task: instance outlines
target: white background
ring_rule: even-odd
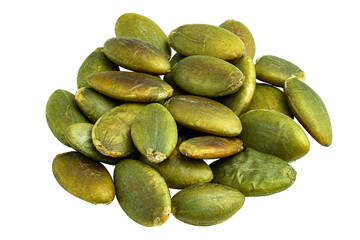
[[[356,1],[240,1],[184,1],[32,1],[3,1],[0,6],[1,41],[0,64],[1,131],[0,216],[0,239],[220,239],[360,239],[359,229],[359,166],[359,97],[360,93],[359,28],[360,18]],[[62,189],[53,176],[51,169],[52,161],[56,154],[72,150],[57,141],[48,128],[45,117],[45,105],[50,94],[57,89],[64,89],[75,93],[77,71],[83,60],[97,47],[102,46],[107,39],[114,36],[114,27],[118,16],[128,12],[135,12],[151,18],[168,34],[178,26],[190,23],[204,23],[218,25],[229,18],[243,22],[252,32],[257,46],[255,58],[269,53],[291,61],[304,70],[307,77],[306,81],[322,98],[326,105],[332,121],[334,140],[329,148],[320,146],[309,136],[311,147],[310,152],[303,158],[291,164],[298,172],[297,179],[293,186],[285,191],[271,196],[247,198],[242,209],[226,222],[212,227],[198,227],[185,224],[172,217],[161,227],[147,228],[134,222],[126,216],[115,199],[110,205],[94,205],[78,199]],[[113,166],[108,166],[109,171],[113,173]]]

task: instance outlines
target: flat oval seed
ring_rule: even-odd
[[[117,199],[121,207],[124,211],[131,219],[140,224],[146,226],[160,226],[168,219],[171,209],[171,199],[169,190],[164,180],[158,172],[146,164],[136,160],[127,159],[119,162],[116,166],[114,172],[114,177]]]
[[[256,87],[256,75],[255,66],[251,57],[247,56],[243,56],[240,60],[236,62],[235,66],[240,69],[244,76],[244,80],[243,84],[240,89],[236,92],[230,95],[225,96],[219,99],[219,101],[231,109],[235,114],[239,116],[244,113],[245,113],[252,100]]]
[[[131,137],[136,147],[142,155],[146,157],[150,161],[156,163],[162,162],[164,160],[172,153],[176,145],[178,137],[177,126],[174,119],[170,113],[165,107],[158,103],[153,103],[147,105],[136,117],[136,118],[131,126]]]
[[[90,123],[77,123],[69,126],[66,131],[65,134],[66,139],[72,148],[84,155],[94,160],[106,163],[115,165],[120,159],[116,158],[108,157],[100,153],[95,147],[92,140],[92,130],[94,125]]]
[[[305,74],[299,67],[292,63],[284,59],[275,56],[269,55],[264,55],[256,60],[255,66],[256,70],[256,76],[259,80],[267,82],[273,85],[283,87],[285,82],[289,78],[297,78],[302,81],[305,81]]]
[[[226,60],[233,60],[241,57],[244,53],[244,43],[234,34],[222,28],[216,26],[204,24],[188,24],[179,27],[171,32],[168,37],[168,41],[170,46],[177,52],[182,55],[186,56],[195,55],[206,55],[215,57]]]
[[[120,104],[114,100],[116,99],[112,99],[105,96],[95,91],[90,88],[79,88],[75,94],[75,99],[77,104],[83,113],[94,123],[105,113],[111,109],[119,105]]]
[[[213,136],[200,136],[202,137],[197,137],[186,140],[180,145],[179,149],[181,153],[188,157],[196,159],[211,159],[222,158],[230,156],[235,154],[243,150],[242,141],[237,138],[229,138]]]
[[[125,13],[118,18],[115,27],[115,31],[116,37],[124,36],[125,37],[132,37],[137,38],[150,43],[159,49],[165,57],[166,59],[170,59],[171,54],[171,50],[167,40],[167,36],[162,30],[155,22],[148,18],[139,14],[133,13]]]
[[[244,44],[245,51],[244,55],[251,57],[253,60],[255,53],[255,42],[253,37],[249,29],[242,23],[238,21],[234,20],[226,20],[226,21],[222,23],[219,27],[223,28],[233,33],[241,39]]]
[[[124,157],[128,156],[136,151],[136,149],[132,141],[130,132],[131,126],[137,115],[145,106],[145,104],[135,103],[126,103],[114,108],[103,115],[95,124],[93,128],[92,135],[93,143],[98,151],[103,154],[107,156],[114,157]]]
[[[90,87],[87,81],[88,76],[94,73],[108,71],[118,71],[119,67],[108,59],[104,53],[102,46],[101,48],[98,48],[89,55],[84,61],[80,67],[78,71],[77,78],[77,84],[78,88],[86,87]]]
[[[296,171],[286,162],[280,158],[268,154],[262,153],[248,147],[246,150],[228,158],[221,159],[210,164],[210,166],[214,174],[213,182],[229,186],[238,190],[246,196],[264,196],[280,192],[290,187],[295,182],[296,176]]]
[[[168,158],[161,162],[157,164],[151,162],[141,155],[139,159],[145,163],[149,165],[159,172],[166,182],[169,188],[182,189],[189,186],[200,183],[206,182],[210,182],[213,176],[212,172],[209,166],[205,161],[192,159],[189,158],[180,153],[179,148],[180,143],[183,141],[183,137],[178,138],[178,143],[174,150]]]
[[[302,125],[310,134],[317,142],[324,146],[330,146],[332,142],[332,129],[330,119],[325,105],[317,93],[311,88],[306,84],[297,79],[290,79],[285,82],[284,88],[287,102],[292,112]]]
[[[99,162],[92,160],[77,152],[68,152],[66,153],[60,154],[55,157],[52,164],[52,170],[55,177],[58,182],[66,191],[79,198],[94,204],[110,204],[113,200],[115,196],[115,190],[113,181],[107,169]]]
[[[244,77],[243,73],[235,66],[223,60],[214,57],[201,55],[191,56],[185,58],[177,63],[172,70],[172,76],[176,84],[189,93],[201,96],[210,97],[217,97],[227,95],[235,92],[242,86]]]
[[[230,109],[216,101],[204,97],[189,95],[179,95],[169,99],[164,105],[170,112],[178,123],[188,128],[220,136],[231,137],[239,135],[242,129],[241,123],[238,117]]]
[[[245,148],[252,148],[258,151],[276,156],[288,162],[294,161],[302,157],[307,154],[310,148],[310,144],[306,134],[300,126],[293,120],[289,117],[281,113],[271,110],[253,110],[239,116],[243,126],[243,130],[239,136],[239,137],[243,142]]]
[[[154,74],[164,74],[170,71],[170,64],[167,58],[162,54],[158,48],[151,44],[142,40],[136,38],[126,37],[117,37],[107,40],[104,44],[104,52],[107,57],[113,62],[118,65],[130,70],[147,73]]]
[[[208,226],[221,223],[227,220],[231,217],[243,206],[245,199],[244,195],[239,191],[227,186],[213,183],[203,183],[190,186],[180,191],[174,195],[171,202],[172,208],[171,212],[179,220],[189,224],[201,226]]]
[[[284,92],[277,88],[266,84],[261,84],[257,83],[255,93],[251,103],[248,108],[247,111],[258,109],[273,110],[284,114],[292,118],[294,117],[289,108],[287,105],[285,96]]]
[[[97,91],[105,95],[116,99],[133,102],[150,102],[159,101],[167,98],[173,95],[173,88],[168,84],[166,82],[155,76],[143,73],[131,72],[112,72],[107,72],[94,74],[89,77],[88,81],[91,87]]]
[[[65,145],[71,147],[65,138],[65,132],[67,128],[71,125],[75,123],[86,122],[84,123],[90,122],[83,114],[78,107],[75,101],[75,98],[73,94],[65,90],[55,90],[49,98],[46,107],[46,118],[48,125],[50,129],[54,135],[59,141]]]

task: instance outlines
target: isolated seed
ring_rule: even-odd
[[[158,172],[149,166],[137,160],[127,159],[119,162],[116,166],[114,172],[114,179],[117,199],[121,207],[124,211],[131,219],[140,224],[146,226],[160,226],[168,219],[171,209],[171,199],[169,190],[164,180]]]
[[[261,196],[273,194],[285,190],[293,184],[296,178],[296,171],[285,161],[275,156],[268,154],[262,153],[248,147],[246,150],[231,157],[218,160],[210,164],[210,166],[214,174],[212,182],[226,185],[238,190],[246,196]]]
[[[169,44],[175,51],[184,56],[199,55],[206,55],[215,57],[226,60],[233,60],[242,57],[244,53],[244,43],[234,34],[222,28],[216,26],[204,24],[188,24],[179,27],[171,32],[168,37]]]
[[[245,148],[252,148],[258,151],[276,156],[288,162],[294,161],[302,157],[307,154],[310,148],[310,144],[306,134],[300,126],[291,118],[281,113],[271,110],[253,110],[239,116],[243,126],[243,130],[239,136],[239,137],[243,142]]]
[[[311,88],[308,85],[297,79],[290,79],[285,82],[284,88],[287,102],[292,112],[302,125],[310,134],[314,139],[324,146],[330,146],[332,141],[332,129],[330,119],[325,105],[317,93]]]
[[[173,196],[171,203],[172,214],[179,220],[189,224],[203,226],[208,226],[222,223],[231,217],[243,206],[245,199],[242,193],[230,187],[213,183],[203,183],[190,186],[180,191]]]
[[[208,133],[220,136],[231,137],[239,135],[242,129],[241,123],[238,117],[230,109],[216,101],[204,97],[189,95],[179,95],[169,99],[164,105],[170,112],[173,116],[177,123],[191,129]]]
[[[115,190],[113,181],[108,171],[100,162],[92,160],[77,152],[67,152],[56,156],[53,160],[52,169],[54,175],[59,184],[67,191],[77,197],[94,204],[110,204],[113,200],[115,196]]]
[[[175,121],[171,114],[165,107],[158,103],[147,104],[136,117],[131,126],[131,137],[136,147],[142,155],[146,157],[150,161],[156,163],[162,162],[164,160],[172,153],[176,145],[178,137],[177,128]]]
[[[151,102],[160,101],[170,97],[173,93],[172,87],[158,77],[143,73],[133,72],[105,72],[91,75],[88,80],[91,87],[97,91],[107,96],[117,99],[125,101],[134,102]]]
[[[239,152],[243,150],[242,141],[237,138],[231,138],[212,136],[200,136],[202,137],[197,137],[186,140],[180,145],[179,149],[181,153],[188,157],[196,159],[211,159],[222,158],[230,156]]]
[[[130,37],[137,38],[150,43],[159,49],[165,57],[166,59],[170,59],[171,54],[171,50],[167,40],[167,36],[162,30],[155,22],[148,18],[139,14],[133,13],[126,13],[121,15],[116,22],[115,31],[116,37]]]
[[[267,82],[273,85],[283,87],[286,80],[290,78],[297,78],[302,81],[305,81],[305,74],[299,67],[292,63],[284,59],[275,56],[269,55],[264,55],[256,60],[255,69],[256,67],[256,76],[259,80]]]
[[[172,76],[176,84],[189,93],[201,96],[210,97],[217,97],[227,95],[235,92],[242,86],[244,77],[243,73],[238,68],[223,60],[209,56],[199,55],[197,56],[190,56],[185,58],[177,63],[172,70]]]
[[[104,52],[107,57],[113,62],[118,65],[131,70],[141,72],[152,74],[164,74],[170,71],[170,64],[167,58],[162,54],[158,48],[151,44],[142,40],[136,38],[126,37],[115,37],[107,40],[104,44]]]

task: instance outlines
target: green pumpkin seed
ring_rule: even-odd
[[[227,95],[236,92],[242,85],[244,76],[242,72],[235,66],[223,60],[214,57],[197,55],[198,56],[190,56],[185,58],[177,63],[172,70],[172,76],[176,84],[186,91],[192,94],[208,97],[215,97]]]
[[[164,74],[170,71],[171,66],[166,57],[162,54],[158,48],[151,44],[145,41],[136,38],[126,37],[115,37],[107,40],[104,44],[104,52],[107,57],[113,62],[118,65],[130,70],[152,74]]]
[[[297,78],[302,81],[305,81],[305,74],[299,67],[292,63],[284,59],[275,56],[269,55],[264,55],[256,60],[255,66],[256,70],[256,76],[259,80],[267,82],[273,85],[283,87],[286,80],[290,78]]]
[[[97,91],[107,96],[117,99],[125,101],[136,102],[150,102],[159,101],[167,98],[172,96],[173,91],[172,87],[158,77],[147,74],[134,72],[105,72],[91,75],[88,80],[91,87]]]
[[[268,154],[262,153],[248,147],[246,150],[228,158],[221,159],[210,164],[210,166],[214,174],[213,182],[229,186],[238,190],[246,196],[262,196],[277,193],[286,189],[292,185],[296,178],[296,172],[288,163],[277,157]]]
[[[65,134],[66,139],[72,148],[86,156],[94,160],[114,165],[120,160],[117,158],[108,157],[100,153],[95,147],[92,140],[92,130],[94,125],[90,123],[77,123],[69,126],[66,131]]]
[[[179,27],[171,32],[168,37],[168,41],[170,46],[177,52],[182,55],[186,56],[195,55],[206,55],[215,57],[226,60],[233,60],[242,57],[244,53],[244,43],[234,34],[222,28],[216,26],[204,24],[188,24]]]
[[[137,115],[145,106],[145,104],[135,103],[126,103],[112,109],[103,115],[95,124],[93,128],[92,135],[93,144],[99,152],[106,156],[115,157],[119,158],[128,156],[136,151],[136,149],[132,141],[130,132],[131,126]]]
[[[146,226],[160,226],[168,219],[171,209],[171,199],[169,190],[164,180],[158,172],[146,164],[136,160],[128,159],[119,162],[116,166],[114,172],[114,177],[117,200],[124,211],[131,219],[140,224]]]
[[[67,191],[73,195],[88,202],[95,204],[110,204],[113,200],[115,196],[115,190],[113,181],[107,169],[99,162],[92,160],[77,152],[69,152],[60,154],[55,157],[52,164],[52,170],[55,177],[59,184]]]
[[[203,226],[208,226],[221,223],[227,220],[231,217],[243,206],[245,199],[244,195],[239,191],[227,186],[213,183],[201,183],[185,188],[174,195],[171,202],[171,212],[179,220],[189,224]]]
[[[169,188],[182,189],[189,186],[200,183],[206,182],[210,182],[213,176],[212,172],[209,166],[205,161],[192,159],[189,158],[180,153],[179,148],[180,143],[183,141],[184,137],[180,137],[178,140],[178,143],[174,150],[168,158],[161,162],[157,164],[151,162],[141,155],[138,159],[149,165],[159,172],[166,182]]]
[[[294,117],[289,108],[287,105],[286,100],[284,93],[284,92],[277,88],[266,84],[261,84],[257,83],[255,93],[251,103],[248,108],[247,111],[258,109],[273,110],[284,114],[292,118]]]
[[[231,137],[239,135],[242,129],[241,123],[238,117],[227,107],[213,100],[198,96],[188,95],[181,95],[170,98],[164,105],[170,112],[176,121],[178,123],[188,128],[220,136]]]
[[[73,94],[65,90],[55,90],[49,98],[47,102],[46,109],[46,118],[48,125],[50,129],[54,135],[59,141],[65,145],[71,147],[65,138],[65,132],[67,128],[71,125],[75,123],[79,123],[83,122],[86,123],[90,121],[82,114],[75,101],[75,98]]]
[[[107,97],[95,91],[90,88],[79,88],[75,94],[75,99],[77,104],[81,110],[91,121],[95,123],[102,115],[111,109],[119,105],[120,104],[113,99]]]
[[[243,150],[242,141],[237,138],[229,138],[213,136],[200,136],[202,137],[197,137],[186,140],[180,145],[179,149],[181,153],[188,157],[196,159],[211,159],[222,158],[230,156],[235,154]]]
[[[239,136],[239,137],[243,142],[245,148],[252,148],[258,151],[276,156],[288,162],[294,161],[306,155],[310,148],[310,144],[306,134],[300,126],[293,120],[289,117],[281,113],[271,110],[253,110],[239,116],[243,126],[243,130]]]
[[[133,142],[140,153],[147,158],[150,162],[158,163],[166,159],[173,151],[176,145],[178,137],[177,132],[177,126],[174,119],[170,113],[165,107],[158,103],[153,103],[147,105],[136,117],[136,118],[131,126],[131,135]]]
[[[171,50],[168,44],[167,36],[162,30],[155,22],[148,18],[139,14],[133,13],[125,13],[118,18],[115,27],[115,31],[116,37],[130,37],[137,38],[150,43],[159,49],[165,57],[166,59],[170,59],[171,54]]]
[[[297,79],[290,79],[285,82],[284,88],[286,97],[288,105],[295,116],[303,126],[317,142],[324,146],[330,146],[332,142],[332,129],[331,125],[330,118],[325,105],[317,93],[311,88],[306,84]]]
[[[243,56],[235,65],[238,69],[239,68],[244,75],[244,79],[243,84],[240,89],[236,92],[230,95],[225,96],[219,99],[219,101],[231,109],[235,114],[239,116],[244,113],[245,113],[253,98],[256,87],[256,77],[255,66],[251,57],[247,56]]]
[[[84,61],[80,67],[78,71],[77,78],[77,84],[78,88],[86,87],[90,87],[87,81],[88,76],[94,73],[108,71],[118,71],[119,67],[108,59],[104,53],[102,46],[101,48],[98,48],[89,55]]]
[[[253,36],[248,28],[242,23],[238,21],[234,20],[226,20],[226,21],[222,23],[219,27],[223,28],[233,33],[241,39],[244,44],[245,51],[245,55],[250,57],[253,59],[254,57],[256,48],[255,47],[255,42]]]

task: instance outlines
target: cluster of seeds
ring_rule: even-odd
[[[94,204],[110,204],[116,196],[121,207],[130,218],[144,226],[161,226],[171,214],[187,224],[206,226],[220,223],[230,218],[242,207],[247,196],[263,196],[283,191],[292,185],[296,178],[296,171],[288,164],[302,157],[311,149],[305,129],[320,145],[330,146],[332,139],[331,123],[325,106],[320,97],[305,83],[305,74],[299,67],[284,59],[270,55],[259,57],[254,64],[255,44],[252,34],[244,24],[229,19],[219,26],[203,24],[189,24],[178,27],[167,36],[155,22],[139,14],[127,13],[118,18],[115,28],[116,37],[111,38],[90,54],[79,68],[76,95],[64,90],[56,90],[49,98],[46,108],[46,119],[51,131],[59,141],[75,150],[57,155],[53,161],[53,174],[63,188],[77,197]],[[103,163],[116,165],[112,178]],[[182,189],[171,197],[169,188]],[[172,57],[171,48],[177,51]],[[294,117],[301,123],[302,127],[295,121]],[[213,161],[209,166],[207,160]]]

